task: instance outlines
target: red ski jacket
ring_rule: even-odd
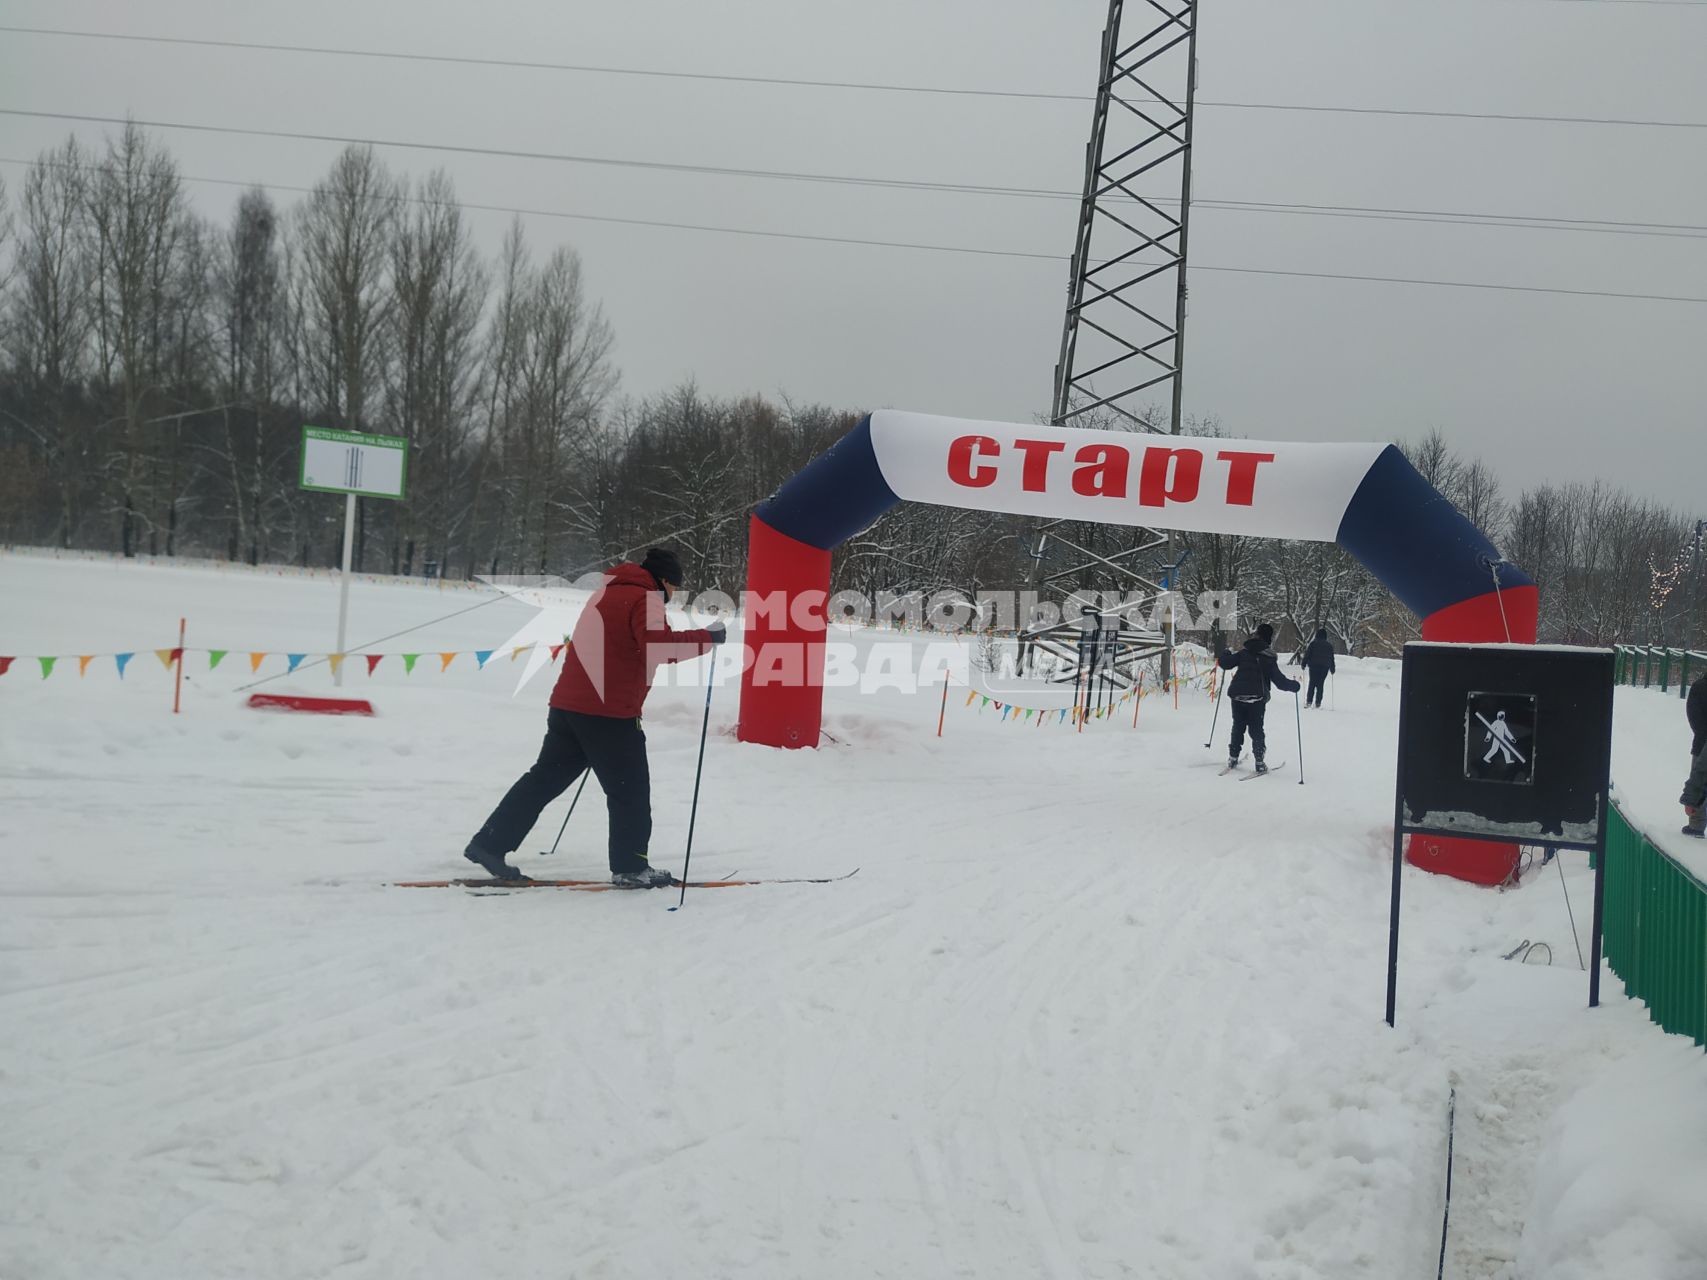
[[[550,707],[612,718],[638,718],[658,665],[696,657],[712,647],[707,630],[673,630],[666,623],[663,594],[651,573],[634,563],[623,563],[608,572],[605,581],[580,615],[565,654],[565,664],[551,695]]]

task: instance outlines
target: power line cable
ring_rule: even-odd
[[[518,213],[527,217],[573,218],[583,221],[677,230],[695,230],[728,236],[747,236],[788,241],[805,241],[945,253],[973,254],[993,258],[1023,258],[1064,264],[1066,254],[1028,253],[1019,249],[978,249],[960,244],[925,244],[907,241],[881,241],[844,236],[819,236],[786,230],[760,230],[683,222],[664,222],[650,218],[625,218],[560,210],[531,210],[490,205],[470,205],[461,201],[426,201],[416,196],[395,196],[399,203],[454,203],[455,207],[497,213]],[[1342,271],[1286,271],[1264,266],[1217,266],[1190,262],[1189,271],[1220,271],[1234,275],[1288,276],[1302,280],[1348,280],[1385,285],[1420,285],[1435,288],[1483,288],[1509,294],[1542,294],[1636,300],[1640,302],[1682,302],[1707,305],[1707,298],[1676,294],[1638,294],[1590,288],[1552,288],[1541,285],[1503,285],[1475,280],[1423,280],[1414,276],[1356,275]],[[228,179],[205,179],[184,176],[184,181],[255,186],[259,183],[237,183]],[[274,188],[303,192],[308,188]]]
[[[1231,211],[1349,217],[1388,221],[1411,221],[1449,225],[1490,226],[1526,230],[1554,230],[1658,236],[1664,238],[1702,238],[1707,235],[1707,224],[1678,224],[1609,219],[1582,219],[1543,215],[1515,215],[1484,212],[1312,204],[1196,198],[1192,207]],[[1080,201],[1080,193],[1028,188],[1003,188],[985,185],[910,182],[907,189],[955,194],[1008,195]],[[276,190],[311,194],[314,188],[271,182],[261,183],[184,175],[185,180],[214,185],[264,185]],[[457,202],[461,208],[542,216],[594,217],[581,215]],[[722,175],[780,177],[819,180],[820,175],[769,171],[722,170]],[[897,180],[826,176],[830,180],[851,186],[871,182],[885,187]],[[44,163],[57,168],[62,162],[0,157],[0,162],[25,166]],[[109,165],[91,164],[74,167],[88,171],[108,171]],[[416,197],[387,197],[431,204]],[[1148,199],[1163,200],[1172,196],[1152,195]],[[370,142],[363,145],[388,145]]]
[[[1093,95],[981,89],[961,89],[938,86],[688,72],[509,59],[304,45],[0,25],[2,33],[210,48],[528,70],[620,76],[948,96],[985,97],[1081,103],[1093,100]],[[1553,115],[1218,101],[1198,98],[1196,106],[1255,111],[1334,113],[1404,117],[1659,128],[1707,129],[1707,122]],[[1640,3],[1707,8],[1707,0],[1569,0],[1575,3]]]
[[[0,115],[114,125],[134,124],[140,127],[411,150],[440,151],[536,161],[779,181],[794,181],[900,190],[1079,201],[1081,194],[1043,188],[943,182],[691,164],[484,147],[258,129],[0,108]],[[1386,219],[1467,223],[1481,218],[1491,225],[1528,221],[1561,225],[1533,229],[1596,229],[1673,238],[1698,238],[1707,226],[1688,224],[1628,223],[1544,217],[1521,219],[1515,215],[1454,214],[1432,211],[1282,204],[1275,202],[1197,201],[1195,207],[1226,207],[1291,212],[1331,213],[1336,216],[1379,215]]]
[[[1069,260],[1065,255],[786,232],[577,213],[566,211],[535,210],[454,202],[430,202],[419,197],[399,196],[392,198],[400,203],[437,204],[449,203],[464,209],[733,235],[928,251],[1060,262]],[[1444,281],[1416,278],[1223,266],[1190,262],[1187,270],[1226,273],[1468,289],[1697,304],[1707,304],[1707,297],[1612,291],[1580,290],[1467,281]],[[183,180],[245,186],[261,184],[183,176]],[[276,186],[280,190],[307,191],[312,189]]]
[[[795,171],[752,169],[486,147],[446,143],[427,143],[332,134],[148,120],[83,114],[0,108],[0,115],[111,125],[132,125],[155,129],[300,141],[324,142],[350,146],[373,146],[406,150],[429,151],[632,169],[865,186],[899,189],[953,190],[987,194],[1054,198],[1063,193],[1043,189],[944,183],[914,180],[856,177]]]

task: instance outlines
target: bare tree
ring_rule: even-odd
[[[92,435],[88,421],[72,409],[87,367],[92,309],[90,291],[91,259],[85,225],[86,197],[85,153],[73,136],[58,147],[42,152],[25,177],[20,236],[16,261],[18,280],[12,303],[7,345],[26,425],[43,455],[56,490],[57,541],[63,548],[72,546],[82,518],[82,506],[91,465]]]
[[[219,384],[224,434],[225,479],[229,485],[230,519],[229,556],[258,564],[262,553],[268,450],[265,426],[267,409],[275,398],[279,349],[283,336],[285,297],[283,287],[278,213],[270,197],[258,187],[243,192],[220,246],[215,274],[215,294],[220,340]]]
[[[168,288],[181,264],[182,238],[188,224],[176,162],[132,122],[106,145],[105,163],[95,168],[84,192],[94,255],[94,314],[98,373],[105,388],[114,398],[122,427],[119,451],[111,461],[122,508],[120,531],[121,550],[127,556],[136,554],[138,527],[146,527],[155,550],[159,529],[153,517],[156,495],[145,490],[150,478],[150,442],[143,432],[151,406],[162,402],[171,339]]]
[[[350,146],[336,159],[327,177],[315,185],[299,214],[308,339],[336,425],[351,431],[367,431],[382,383],[385,327],[393,297],[389,284],[391,241],[396,224],[400,194],[397,184],[369,147]],[[365,510],[358,501],[356,563],[361,564],[365,547]]]
[[[462,518],[452,497],[459,454],[471,434],[469,418],[479,399],[478,327],[488,287],[488,276],[476,253],[449,177],[439,170],[421,184],[410,216],[400,218],[391,243],[391,347],[389,413],[394,430],[409,442],[413,483],[399,507],[391,558],[393,572],[412,573],[418,540],[429,535],[437,540],[441,564]]]

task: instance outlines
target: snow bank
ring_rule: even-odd
[[[1605,1068],[1591,1086],[1574,1094],[1551,1120],[1541,1152],[1520,1258],[1520,1274],[1552,1280],[1699,1280],[1707,1271],[1707,1092],[1701,1051],[1678,1037],[1666,1037]]]

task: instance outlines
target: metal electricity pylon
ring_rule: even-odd
[[[1198,0],[1109,0],[1059,359],[1055,369],[1052,420],[1055,425],[1103,426],[1179,434],[1182,396]],[[1060,591],[1146,591],[1152,597],[1177,585],[1178,562],[1170,533],[1055,520],[1038,528],[1034,585]],[[1165,677],[1172,674],[1172,628],[1148,631],[1121,649],[1121,665],[1126,675],[1137,662],[1160,653]],[[1069,553],[1045,563],[1051,543]]]

